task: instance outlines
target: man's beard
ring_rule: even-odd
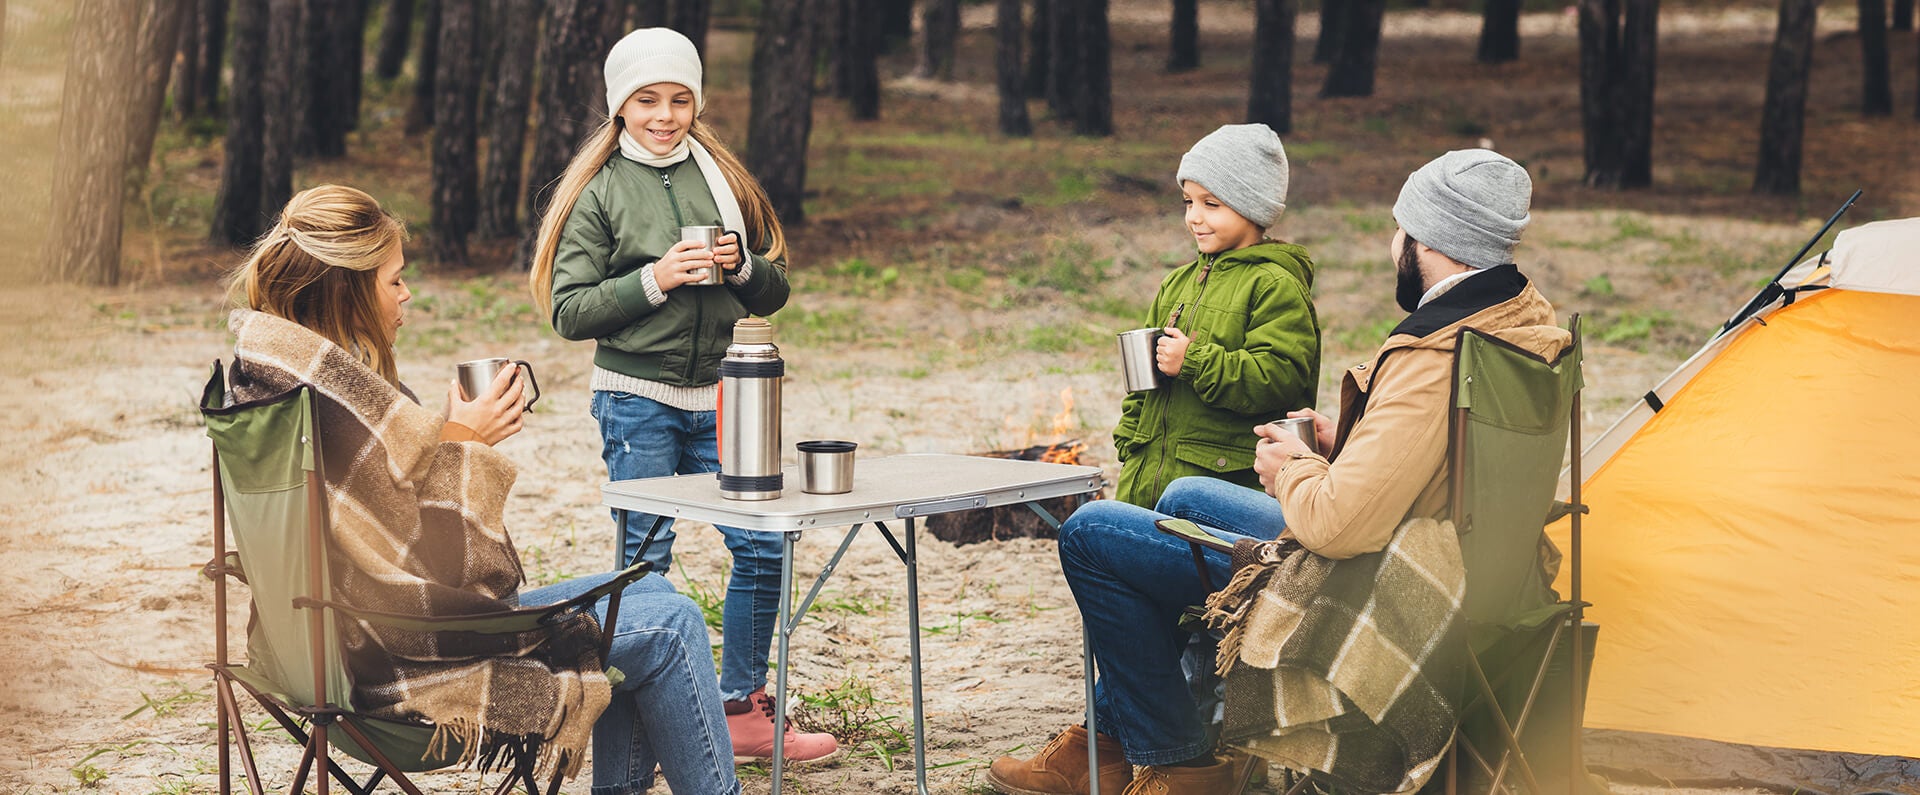
[[[1396,300],[1401,309],[1409,313],[1415,312],[1426,289],[1418,265],[1416,245],[1410,238],[1403,247],[1396,263]]]

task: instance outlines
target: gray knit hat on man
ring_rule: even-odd
[[[1176,185],[1191,181],[1203,187],[1244,218],[1263,229],[1272,227],[1285,208],[1290,171],[1284,148],[1278,135],[1265,124],[1225,125],[1201,139],[1182,157],[1176,178]]]
[[[1452,150],[1410,174],[1391,212],[1406,234],[1460,263],[1480,270],[1514,262],[1513,252],[1530,218],[1531,179],[1524,168],[1507,157],[1486,149]]]

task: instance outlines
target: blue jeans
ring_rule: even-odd
[[[591,414],[598,420],[603,438],[603,455],[611,481],[719,471],[715,411],[683,411],[650,399],[623,392],[594,391]],[[783,547],[781,534],[719,526],[718,530],[733,558],[722,611],[721,693],[728,700],[741,700],[766,684],[769,651],[777,621]],[[622,561],[634,561],[655,515],[629,512],[625,536],[619,540]],[[643,555],[662,576],[670,570],[675,533],[669,517]],[[620,511],[614,511],[615,528],[619,532]]]
[[[1182,670],[1181,660],[1189,638],[1176,625],[1184,608],[1203,602],[1208,594],[1196,570],[1188,543],[1158,530],[1154,522],[1172,516],[1190,518],[1223,538],[1273,539],[1285,528],[1277,502],[1261,492],[1210,478],[1194,477],[1174,480],[1153,511],[1108,499],[1082,505],[1060,528],[1059,551],[1063,571],[1081,612],[1083,625],[1099,667],[1094,700],[1101,732],[1120,740],[1129,762],[1139,765],[1163,765],[1190,759],[1213,750],[1207,722]],[[1224,586],[1230,571],[1225,555],[1209,552],[1204,556],[1213,583]]]
[[[676,795],[732,795],[742,791],[732,764],[731,742],[713,669],[706,628],[699,608],[658,575],[647,575],[624,589],[607,664],[623,672],[625,680],[613,690],[610,704],[594,725],[591,762],[593,795],[635,795],[652,787],[656,762]],[[610,578],[605,574],[579,578],[521,593],[519,603],[529,606],[561,602],[590,590]],[[602,599],[593,610],[604,625],[608,600]]]

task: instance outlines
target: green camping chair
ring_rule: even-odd
[[[1585,671],[1590,666],[1595,627],[1584,622],[1580,595],[1580,475],[1579,418],[1582,350],[1578,315],[1571,322],[1572,342],[1558,357],[1548,361],[1470,327],[1458,333],[1450,427],[1451,505],[1468,579],[1463,611],[1471,647],[1470,694],[1464,694],[1460,725],[1444,777],[1426,787],[1454,793],[1465,784],[1482,785],[1490,792],[1508,791],[1509,774],[1517,773],[1529,793],[1544,793],[1538,770],[1564,774],[1570,787],[1583,782],[1580,747]],[[1541,544],[1544,525],[1571,513],[1570,598],[1558,601],[1541,575]],[[1230,554],[1231,545],[1186,522],[1164,521],[1159,527],[1189,541],[1204,584],[1208,576],[1201,559],[1203,548]],[[1554,500],[1560,464],[1571,449],[1571,503]],[[1314,779],[1309,775],[1298,778],[1288,795],[1302,792]],[[1458,768],[1462,756],[1473,763],[1463,783]],[[1548,690],[1564,692],[1565,701],[1540,698]],[[1500,749],[1491,759],[1482,749]]]
[[[445,768],[460,758],[464,748],[454,745],[428,753],[434,725],[360,715],[351,707],[353,687],[336,632],[336,615],[422,631],[509,633],[530,630],[562,613],[587,610],[601,598],[610,598],[607,626],[613,625],[623,587],[647,573],[648,564],[640,562],[594,590],[559,604],[477,615],[432,618],[359,610],[330,600],[331,582],[327,569],[327,510],[315,395],[307,386],[267,399],[228,406],[223,371],[217,362],[202,397],[201,409],[213,444],[214,557],[202,570],[214,583],[215,677],[220,793],[230,792],[233,749],[237,748],[250,792],[259,795],[265,790],[234,687],[246,692],[304,751],[288,793],[305,793],[308,775],[317,769],[314,784],[319,795],[327,795],[329,774],[353,794],[370,793],[386,778],[408,793],[420,794],[405,773]],[[495,791],[540,791],[532,773],[540,749],[526,742],[504,739],[493,762],[508,772]],[[229,662],[227,635],[227,579],[247,584],[251,607],[245,664]],[[359,783],[341,767],[332,749],[375,767],[369,778]],[[556,774],[547,791],[557,792],[560,780]],[[603,659],[612,635],[608,632],[602,646]],[[235,550],[226,548],[230,528]]]

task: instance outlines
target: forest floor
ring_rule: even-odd
[[[1031,140],[995,133],[988,8],[969,7],[957,82],[909,78],[910,55],[889,55],[881,121],[853,123],[839,101],[817,100],[805,225],[792,229],[792,302],[773,318],[788,363],[786,437],[858,440],[862,457],[914,452],[970,453],[1080,438],[1090,462],[1116,472],[1110,437],[1121,395],[1110,335],[1135,325],[1162,275],[1191,256],[1171,175],[1191,142],[1242,115],[1251,13],[1243,4],[1202,3],[1203,68],[1164,74],[1165,5],[1121,1],[1114,8],[1115,136],[1089,141],[1043,119]],[[1389,207],[1406,173],[1444,150],[1489,144],[1528,165],[1536,180],[1535,214],[1519,262],[1564,316],[1581,312],[1589,330],[1586,430],[1597,431],[1694,349],[1791,255],[1854,187],[1867,191],[1844,225],[1920,214],[1912,36],[1894,37],[1896,117],[1866,120],[1857,115],[1858,53],[1850,22],[1830,13],[1816,50],[1801,198],[1749,195],[1772,13],[1764,2],[1673,5],[1662,19],[1654,189],[1620,194],[1583,188],[1573,16],[1554,11],[1524,17],[1522,61],[1497,68],[1472,62],[1478,17],[1455,11],[1390,13],[1374,98],[1316,100],[1322,68],[1297,66],[1290,206],[1273,235],[1305,244],[1317,260],[1316,305],[1326,331],[1321,405],[1333,404],[1341,369],[1366,357],[1400,315],[1392,304]],[[210,586],[197,572],[209,554],[208,448],[193,401],[212,361],[229,353],[219,277],[237,255],[201,243],[218,177],[218,136],[169,128],[131,214],[125,286],[91,290],[20,283],[0,290],[0,399],[13,407],[0,441],[9,487],[0,493],[0,717],[0,792],[214,792]],[[1023,538],[958,547],[926,537],[919,546],[931,788],[937,793],[983,792],[983,769],[998,754],[1029,754],[1082,709],[1078,623],[1050,541]],[[451,273],[419,260],[400,355],[405,380],[438,384],[453,362],[493,354],[533,360],[548,393],[524,432],[501,447],[521,468],[507,518],[535,585],[606,568],[612,550],[597,437],[587,410],[590,349],[545,331],[503,242],[480,248],[497,269]],[[791,672],[803,725],[835,727],[851,754],[837,765],[789,773],[790,792],[911,792],[904,576],[888,545],[866,536],[857,541],[795,638]],[[18,177],[0,200],[1,272],[33,272],[59,100],[58,55],[11,28],[0,93],[0,166]],[[369,86],[370,105],[347,159],[303,166],[296,183],[344,182],[368,189],[429,236],[427,139],[399,131],[405,86]],[[708,71],[710,115],[728,140],[744,141],[748,34],[716,29]],[[728,561],[712,532],[689,523],[676,550],[675,584],[711,607]],[[800,546],[799,571],[818,570],[839,538],[821,530]],[[475,774],[422,775],[429,792],[476,791]],[[259,734],[262,756],[290,764],[297,749]],[[767,770],[743,768],[749,793],[769,790]],[[1310,51],[1315,17],[1302,14],[1301,52]],[[1686,792],[1615,782],[1616,792]]]

